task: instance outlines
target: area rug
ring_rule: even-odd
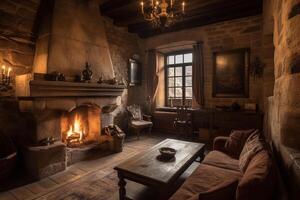
[[[71,183],[60,188],[56,190],[51,193],[46,194],[41,197],[36,199],[43,200],[107,200],[112,198],[118,191],[118,180],[116,172],[110,172],[109,174],[105,175],[104,171],[101,170],[94,172],[83,177],[78,180]]]

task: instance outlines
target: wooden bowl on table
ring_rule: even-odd
[[[176,154],[176,150],[172,148],[168,147],[163,147],[159,149],[159,151],[162,157],[166,159],[169,159],[174,158],[175,154]]]

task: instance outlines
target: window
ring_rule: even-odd
[[[182,105],[191,106],[192,100],[192,64],[193,56],[191,52],[182,52],[180,53],[173,53],[166,56],[166,68],[165,66],[166,72],[166,102],[167,106],[178,106]]]

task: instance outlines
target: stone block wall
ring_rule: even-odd
[[[217,105],[230,105],[234,102],[238,102],[242,107],[246,102],[258,103],[261,110],[263,110],[264,105],[263,101],[264,91],[263,83],[264,79],[273,80],[268,76],[272,77],[273,67],[272,61],[273,59],[273,54],[272,35],[263,37],[263,25],[262,16],[258,15],[229,21],[227,21],[201,27],[165,34],[146,39],[146,48],[149,49],[155,48],[169,44],[187,40],[192,41],[202,41],[204,44],[204,55],[205,77],[205,107],[213,107]],[[256,78],[250,77],[249,82],[249,98],[212,98],[213,76],[213,53],[225,50],[238,49],[240,48],[250,48],[251,54],[251,62],[255,57],[259,57],[266,66],[265,73],[263,78]],[[267,89],[272,88],[272,83],[270,83],[268,87],[266,84]]]
[[[145,108],[145,75],[146,71],[144,61],[144,54],[145,50],[144,45],[144,41],[134,34],[128,32],[127,28],[118,27],[114,25],[111,19],[107,18],[103,18],[104,20],[104,26],[106,31],[107,39],[109,45],[109,49],[113,65],[114,70],[117,80],[125,80],[125,82],[128,82],[128,75],[129,59],[135,54],[140,55],[140,62],[142,62],[142,69],[143,73],[142,80],[142,84],[139,86],[128,87],[124,92],[122,98],[122,104],[118,108],[119,115],[114,117],[114,123],[119,125],[123,130],[127,131],[127,116],[126,107],[127,105],[138,104]]]
[[[272,3],[274,26],[274,38],[275,54],[274,58],[275,68],[275,77],[274,96],[269,98],[268,115],[268,124],[272,140],[280,162],[283,173],[284,180],[287,182],[287,189],[290,195],[289,199],[299,199],[300,183],[300,123],[299,125],[300,117],[300,54],[300,0],[290,0],[286,1],[280,0],[274,0]],[[267,2],[270,4],[270,1],[264,1]]]
[[[127,28],[118,27],[114,25],[112,21],[108,18],[104,18],[104,21],[107,38],[109,44],[109,48],[114,68],[115,74],[117,79],[120,80],[124,79],[124,80],[128,81],[128,74],[129,60],[132,56],[136,54],[140,56],[139,60],[142,64],[142,73],[143,71],[142,80],[142,85],[138,86],[130,87],[128,89],[128,104],[145,104],[145,75],[146,71],[144,62],[145,54],[144,40],[143,40],[136,35],[128,32]]]
[[[278,139],[277,143],[280,143],[286,146],[300,150],[300,128],[299,124],[300,116],[300,76],[299,72],[300,66],[300,14],[299,10],[300,8],[300,0],[281,1],[277,0],[274,4],[274,34],[275,56],[274,63],[275,61],[275,84],[273,101],[273,105],[277,110],[278,115],[273,115],[272,124],[276,123],[279,124],[279,128],[272,133]],[[294,11],[298,9],[298,13]]]
[[[40,0],[28,0],[24,1],[12,0],[0,0],[0,5],[0,65],[5,65],[13,68],[12,74],[22,74],[27,73],[31,71],[34,56],[35,46],[35,22]]]
[[[122,98],[122,104],[117,108],[118,116],[114,116],[114,123],[119,125],[123,130],[127,131],[127,120],[126,105],[138,104],[144,106],[145,106],[145,75],[146,71],[144,62],[145,54],[144,40],[138,37],[138,35],[128,32],[127,28],[123,27],[119,27],[115,26],[110,18],[103,17],[105,30],[107,37],[107,41],[109,45],[109,50],[111,57],[115,74],[117,80],[125,80],[125,82],[128,82],[128,78],[129,60],[131,58],[136,54],[140,56],[139,60],[142,64],[142,73],[143,71],[142,80],[142,84],[138,86],[128,87],[124,92]]]

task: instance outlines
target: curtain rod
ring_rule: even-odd
[[[161,50],[171,48],[178,47],[182,47],[188,45],[194,45],[199,43],[203,43],[201,42],[193,42],[191,43],[183,44],[171,46],[158,48],[155,48],[155,50]],[[154,50],[152,49],[147,49],[149,50],[145,50],[147,51]]]

